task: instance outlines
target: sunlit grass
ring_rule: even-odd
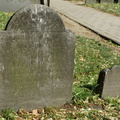
[[[97,85],[97,81],[98,77],[100,71],[105,68],[109,68],[115,65],[120,65],[120,53],[116,52],[113,50],[112,49],[100,44],[99,42],[92,39],[90,39],[82,37],[77,37],[76,40],[75,58],[74,61],[74,81],[73,94],[75,98],[80,99],[86,99],[86,97],[94,95],[94,90]],[[79,91],[81,92],[78,92]]]
[[[96,3],[94,4],[85,4],[85,6],[94,8],[99,10],[113,14],[117,16],[120,16],[120,3],[117,4],[113,3],[109,4],[103,3],[98,4],[100,3]]]
[[[0,30],[4,30],[6,25],[8,21],[12,15],[14,13],[10,13],[0,12]]]

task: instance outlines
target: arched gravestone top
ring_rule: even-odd
[[[14,14],[9,21],[6,27],[6,30],[15,31],[24,31],[26,32],[33,31],[37,32],[44,31],[60,32],[58,31],[63,32],[65,31],[65,29],[64,25],[61,19],[57,13],[52,10],[52,9],[45,6],[44,6],[37,4],[33,4],[35,5],[31,5],[26,7],[22,9],[21,9]]]

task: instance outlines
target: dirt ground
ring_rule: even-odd
[[[60,15],[60,16],[62,19],[66,28],[72,30],[73,32],[76,36],[80,36],[89,38],[94,39],[100,39],[100,37],[88,29],[77,23],[73,21],[61,14]]]
[[[70,29],[72,31],[74,31],[72,32],[76,35],[75,36],[87,37],[85,38],[95,39],[96,41],[100,41],[100,43],[105,45],[111,48],[112,48],[118,52],[120,52],[120,48],[118,47],[113,46],[109,44],[108,45],[107,39],[104,38],[95,33],[87,28],[86,28],[72,20],[68,18],[62,14],[59,13],[60,16],[63,21],[66,28],[66,29]]]

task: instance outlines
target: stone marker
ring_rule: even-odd
[[[119,96],[120,94],[120,67],[118,66],[113,66],[112,68],[108,69],[104,69],[100,72],[98,82],[98,86],[96,90],[96,93],[100,95],[100,97],[103,97],[104,98],[108,96],[113,97]]]
[[[31,4],[40,4],[40,0],[0,0],[0,11],[9,12],[15,12],[21,8],[27,6]]]
[[[75,37],[71,31],[65,29],[64,25],[62,21],[58,15],[51,9],[47,7],[35,4],[37,5],[31,5],[24,8],[15,13],[7,25],[6,31],[0,31],[0,91],[0,109],[9,108],[13,108],[16,110],[21,107],[25,109],[25,110],[29,110],[47,106],[55,106],[62,105],[68,101],[70,101],[72,96],[73,71],[74,52],[75,42]]]

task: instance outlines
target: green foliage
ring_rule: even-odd
[[[120,54],[105,46],[100,44],[99,42],[91,39],[81,37],[77,37],[76,44],[75,54],[74,67],[74,76],[75,80],[82,82],[82,84],[95,84],[96,79],[97,81],[98,73],[99,73],[101,69],[112,67],[114,65],[120,65]]]
[[[84,87],[80,87],[82,86],[78,84],[76,85],[74,85],[73,88],[73,92],[72,103],[76,105],[80,105],[81,107],[85,107],[86,109],[87,105],[85,102],[85,105],[83,101],[85,101],[87,97],[89,97],[93,96],[92,90],[91,92],[89,89],[88,89]]]
[[[102,3],[98,4],[100,3],[96,3],[94,4],[86,4],[85,6],[94,8],[100,10],[113,14],[117,16],[120,16],[120,3],[116,4],[112,3],[110,4]]]
[[[120,109],[120,102],[119,97],[114,98],[108,97],[105,99],[104,105],[106,106],[107,105],[112,108],[113,107],[117,108],[115,109],[118,110]]]
[[[1,111],[1,114],[2,118],[0,118],[2,120],[2,119],[9,120],[15,120],[15,118],[14,111],[10,108],[6,109],[5,109]]]
[[[4,30],[6,25],[8,21],[12,15],[14,13],[10,13],[0,12],[0,30]]]
[[[120,65],[120,53],[118,53],[113,50],[112,49],[100,44],[99,42],[91,39],[81,37],[77,37],[76,44],[75,54],[74,67],[74,80],[75,80],[73,88],[73,98],[76,104],[76,100],[79,103],[78,101],[81,100],[85,100],[86,98],[94,95],[94,91],[97,85],[97,81],[98,77],[100,71],[105,68],[109,68],[115,65]]]

